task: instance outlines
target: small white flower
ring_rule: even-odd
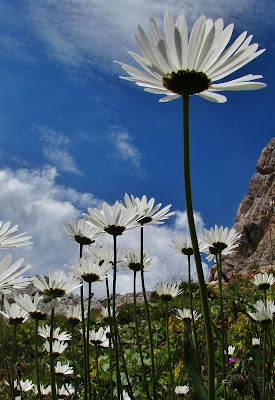
[[[130,249],[126,250],[123,258],[121,262],[121,265],[125,267],[125,269],[129,269],[135,271],[140,271],[141,269],[140,259],[141,259],[140,249]],[[159,257],[150,257],[146,251],[143,254],[143,268],[147,268]]]
[[[31,318],[42,320],[46,318],[46,317],[57,304],[60,301],[57,299],[55,299],[47,303],[44,303],[44,299],[42,295],[41,297],[38,292],[37,292],[34,297],[31,296],[27,294],[15,296],[15,300],[18,305],[23,309],[29,313]]]
[[[66,277],[64,273],[60,271],[53,271],[51,268],[49,271],[49,282],[46,281],[45,277],[41,275],[37,276],[32,276],[32,281],[35,287],[48,296],[52,298],[62,297],[65,294],[71,292],[76,289],[83,285],[75,276]]]
[[[163,301],[169,301],[176,297],[177,296],[182,293],[182,291],[177,284],[167,283],[158,283],[155,287],[154,289]]]
[[[91,255],[90,257],[77,259],[75,260],[74,265],[71,266],[64,263],[64,267],[68,268],[71,272],[80,279],[82,279],[86,282],[92,283],[93,282],[100,281],[109,277],[107,274],[112,267],[112,264],[104,261],[102,265],[98,265],[98,260]]]
[[[260,338],[252,338],[252,346],[257,347],[261,346],[260,345]]]
[[[53,341],[52,352],[53,354],[57,354],[57,355],[61,354],[65,351],[68,346],[68,344],[69,343],[57,340],[56,340]],[[43,345],[44,348],[49,354],[50,350],[50,344],[48,340],[46,340]]]
[[[63,364],[63,365],[58,361],[55,367],[55,373],[59,375],[69,375],[73,374],[73,368],[69,366],[69,362],[68,364]]]
[[[49,385],[46,387],[45,388],[43,384],[40,384],[40,392],[42,396],[46,396],[52,392],[51,389],[51,385]],[[34,384],[33,391],[37,396],[38,393],[38,388],[36,384]]]
[[[75,392],[75,390],[72,384],[65,383],[67,384],[60,386],[62,387],[57,390],[58,395],[62,397],[68,397]]]
[[[260,290],[267,290],[275,283],[275,279],[272,273],[269,274],[268,275],[266,271],[265,273],[261,273],[257,274],[252,278],[251,282],[258,286]]]
[[[265,303],[261,300],[257,301],[255,305],[254,303],[254,308],[256,311],[256,313],[248,312],[249,315],[255,320],[259,322],[269,322],[273,320],[273,316],[275,312],[275,304],[273,300],[267,300],[267,304],[265,306]]]
[[[57,327],[53,332],[53,338],[54,340],[63,341],[68,341],[72,339],[72,335],[70,333],[64,332],[60,332],[60,327]],[[50,334],[51,326],[50,326],[46,324],[46,325],[42,327],[38,327],[38,334],[45,339],[46,339],[50,338]]]
[[[70,230],[71,231],[69,231],[65,229],[62,231],[72,240],[83,245],[89,245],[95,242],[102,234],[102,232],[99,232],[98,229],[93,226],[88,222],[84,219],[77,220],[76,218],[75,223],[74,222],[70,220],[67,221],[67,225]]]
[[[20,391],[27,392],[33,389],[34,384],[33,384],[31,380],[27,379],[26,381],[20,380],[17,385],[17,389]]]
[[[242,235],[237,233],[237,232],[234,228],[230,229],[221,227],[219,229],[216,224],[214,229],[209,229],[211,230],[204,229],[203,243],[201,251],[208,254],[207,258],[210,262],[220,251],[222,255],[228,255],[234,252],[234,249],[240,245],[236,243]]]
[[[8,222],[3,225],[2,221],[0,221],[0,248],[4,249],[5,248],[9,248],[20,247],[30,245],[34,243],[28,241],[33,237],[29,236],[22,236],[26,234],[26,232],[12,236],[14,233],[18,231],[18,225],[15,225],[13,228],[9,229],[11,222]]]
[[[172,240],[172,244],[170,246],[176,250],[174,251],[176,251],[182,254],[190,256],[194,254],[193,252],[193,248],[191,239],[190,235],[182,236],[184,235],[180,235],[178,236]],[[198,238],[199,251],[203,251],[203,243],[201,238]]]
[[[192,320],[192,316],[191,311],[192,310],[184,308],[181,310],[182,309],[177,309],[179,316],[177,316],[177,318],[184,321],[185,320]],[[193,312],[193,316],[195,321],[199,319],[201,316],[201,314],[198,314],[198,312],[194,310]]]
[[[102,347],[109,347],[109,340],[106,334],[110,332],[110,328],[105,329],[101,327],[100,327],[98,331],[92,330],[89,333],[89,342],[90,344]]]
[[[80,322],[82,321],[82,314],[81,305],[70,305],[68,309],[67,310],[65,315],[69,323],[76,325]],[[87,314],[87,310],[84,310],[84,318],[85,318]]]
[[[114,254],[112,245],[109,242],[107,245],[101,244],[100,245],[96,243],[92,246],[88,246],[88,251],[83,251],[83,255],[86,257],[90,257],[91,256],[96,258],[98,262],[100,266],[104,261],[108,263],[112,263],[114,260]]]
[[[122,393],[123,400],[131,400],[131,399],[127,392],[124,390]]]
[[[23,258],[15,262],[14,264],[10,265],[12,259],[12,255],[8,254],[1,260],[0,265],[0,294],[7,294],[15,291],[18,289],[24,289],[30,282],[30,278],[24,278],[20,275],[22,274],[30,268],[30,265],[22,265],[24,260]]]
[[[233,355],[235,351],[235,346],[228,346],[228,349],[227,354],[229,355]]]
[[[182,396],[186,395],[189,391],[190,390],[188,386],[186,385],[182,386],[176,386],[174,391],[175,391],[176,394],[180,396]]]
[[[9,304],[7,300],[5,298],[4,302],[5,308],[5,312],[0,310],[0,314],[1,314],[7,319],[9,319],[9,323],[12,324],[17,324],[25,322],[29,317],[29,313],[28,312],[24,310],[15,303]]]

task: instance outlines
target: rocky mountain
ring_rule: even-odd
[[[242,235],[236,252],[227,257],[223,262],[222,267],[225,276],[229,279],[238,274],[247,274],[252,270],[269,270],[275,267],[275,136],[264,148],[256,165],[257,174],[256,172],[249,182],[248,192],[244,197],[239,206],[233,228]],[[213,281],[217,280],[216,266],[212,267],[209,280]]]

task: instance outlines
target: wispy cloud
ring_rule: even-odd
[[[142,156],[139,150],[135,147],[133,143],[133,139],[127,130],[121,127],[115,127],[112,129],[111,138],[112,142],[115,149],[115,158],[124,164],[127,164],[128,168],[131,165],[140,178],[144,178],[144,173],[141,168],[141,162]]]
[[[69,153],[69,149],[70,141],[64,134],[48,128],[40,127],[39,130],[41,134],[41,140],[43,144],[43,152],[46,159],[54,166],[59,170],[73,173],[81,175],[82,173],[77,167],[74,159]]]

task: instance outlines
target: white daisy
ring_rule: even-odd
[[[189,255],[189,256],[193,255],[193,248],[191,239],[190,235],[184,235],[186,236],[180,235],[178,236],[172,240],[172,244],[170,245],[175,251],[185,255]],[[202,251],[203,247],[203,243],[201,238],[198,238],[198,240],[199,250]]]
[[[72,395],[75,391],[75,390],[72,384],[71,384],[65,383],[67,384],[60,386],[62,387],[58,389],[57,392],[60,397],[68,397]]]
[[[259,44],[250,44],[253,35],[247,37],[247,32],[242,33],[226,51],[225,49],[230,40],[233,30],[233,23],[224,28],[223,20],[219,19],[215,22],[202,16],[195,22],[188,41],[188,27],[184,16],[180,15],[175,22],[170,14],[166,13],[164,17],[164,25],[165,37],[164,39],[152,17],[150,21],[150,26],[152,41],[151,43],[141,26],[137,26],[139,35],[135,37],[142,55],[127,51],[142,67],[146,72],[141,71],[128,65],[121,63],[122,67],[131,77],[120,77],[134,82],[139,86],[144,87],[145,91],[166,96],[159,101],[169,101],[180,97],[184,94],[192,95],[196,94],[208,100],[220,103],[227,101],[225,96],[215,93],[224,90],[254,90],[267,86],[260,82],[253,82],[263,76],[250,74],[233,80],[221,83],[215,83],[236,71],[258,56],[263,53],[264,49],[257,51]]]
[[[100,267],[97,259],[91,255],[90,257],[77,259],[75,260],[74,265],[71,266],[64,263],[64,267],[68,268],[71,272],[80,279],[82,279],[86,282],[93,282],[105,279],[109,277],[107,274],[112,267],[112,264],[104,261]]]
[[[257,274],[252,278],[251,282],[255,284],[261,290],[267,290],[275,283],[275,279],[272,273],[268,274],[267,273],[266,271],[265,273],[261,273]]]
[[[95,242],[103,233],[98,231],[98,229],[93,226],[88,222],[84,219],[77,220],[76,218],[75,223],[73,221],[69,220],[67,221],[67,225],[70,230],[71,231],[69,231],[65,229],[62,231],[73,240],[83,245],[89,245]]]
[[[140,271],[141,269],[141,265],[140,260],[141,258],[139,249],[129,249],[127,250],[126,250],[123,258],[121,262],[121,265],[128,269],[135,271]],[[158,257],[149,257],[148,252],[144,252],[143,257],[143,268],[146,268],[150,266]]]
[[[125,390],[122,392],[122,396],[123,400],[131,400],[131,399],[127,392]]]
[[[183,396],[188,393],[190,389],[188,389],[190,388],[186,385],[182,386],[176,386],[174,391],[177,395],[182,396]]]
[[[109,327],[105,329],[101,327],[100,327],[98,331],[92,330],[89,333],[89,343],[96,346],[105,347],[109,347],[109,340],[107,336],[107,335],[110,331],[110,329]]]
[[[255,313],[249,312],[248,313],[253,319],[259,322],[269,322],[269,323],[273,320],[273,316],[275,312],[275,304],[273,300],[267,300],[266,306],[265,303],[261,300],[256,302],[256,304],[254,304],[254,308],[256,311]]]
[[[18,305],[23,309],[29,313],[31,318],[41,320],[45,319],[52,309],[56,306],[59,301],[58,299],[55,299],[47,303],[44,303],[44,297],[42,296],[37,292],[34,297],[31,296],[27,294],[15,296],[15,300]]]
[[[159,211],[160,207],[161,207],[162,203],[160,203],[154,206],[155,200],[156,199],[152,198],[148,201],[145,195],[140,199],[131,195],[131,197],[126,193],[124,197],[124,202],[127,209],[132,209],[133,207],[137,207],[138,213],[137,218],[137,222],[142,226],[150,224],[164,224],[163,220],[167,219],[171,216],[175,214],[175,212],[168,212],[172,204],[168,205]]]
[[[62,297],[65,294],[71,292],[76,289],[83,285],[79,280],[79,279],[73,276],[66,277],[63,272],[59,271],[52,271],[50,268],[49,273],[49,282],[46,281],[45,277],[41,275],[37,276],[32,276],[32,281],[35,287],[48,296],[52,298]]]
[[[229,355],[233,355],[235,351],[236,346],[235,348],[235,346],[230,346],[229,344],[227,354]]]
[[[187,320],[191,320],[192,318],[191,309],[188,309],[184,308],[182,309],[177,309],[179,316],[177,316],[177,318],[184,321]],[[201,316],[201,314],[198,314],[198,312],[194,310],[193,312],[193,316],[195,321],[198,320]]]
[[[55,367],[55,374],[60,375],[69,375],[73,374],[73,368],[69,366],[69,362],[68,364],[64,364],[62,365],[60,361],[58,361]]]
[[[105,261],[111,263],[113,262],[114,258],[114,254],[112,245],[109,242],[107,245],[103,244],[98,245],[97,243],[92,246],[88,247],[88,251],[83,251],[83,255],[86,257],[94,256],[98,261],[99,266],[100,265]]]
[[[20,247],[30,245],[34,243],[28,241],[33,237],[29,236],[22,236],[26,234],[26,232],[12,236],[14,233],[18,231],[18,225],[15,225],[13,228],[9,229],[11,222],[8,222],[3,225],[2,221],[0,221],[0,248],[4,249],[5,248],[9,248]]]
[[[68,341],[72,339],[72,335],[71,334],[66,332],[67,331],[61,332],[60,331],[61,327],[57,327],[57,328],[53,330],[53,339],[60,341]],[[38,333],[42,338],[46,339],[50,338],[50,334],[51,326],[46,324],[46,325],[42,327],[38,327]]]
[[[17,389],[20,391],[27,392],[33,389],[34,384],[33,384],[31,380],[27,379],[26,381],[20,380],[17,385]]]
[[[101,314],[103,318],[105,321],[109,321],[109,314],[108,307],[102,307],[101,310]],[[110,306],[110,317],[113,317],[113,310]],[[116,317],[118,314],[119,313],[116,313]]]
[[[17,290],[24,289],[30,282],[30,278],[24,278],[20,275],[22,274],[30,268],[30,265],[22,265],[24,260],[23,258],[15,262],[14,264],[10,265],[12,259],[12,255],[8,254],[1,260],[0,265],[0,294],[8,294]]]
[[[43,384],[40,384],[40,392],[42,396],[46,396],[52,392],[51,389],[51,385],[49,385],[46,387],[45,388]],[[33,391],[37,396],[38,392],[38,388],[36,384],[35,383],[33,388],[32,389]]]
[[[261,346],[260,345],[260,338],[252,338],[252,346],[257,347]]]
[[[75,325],[82,321],[82,314],[81,305],[70,305],[66,311],[65,316],[70,324]],[[87,314],[87,310],[85,310],[84,312],[84,316],[85,318]]]
[[[136,207],[128,208],[127,209],[121,204],[117,201],[113,206],[109,206],[106,202],[103,202],[102,211],[100,211],[96,208],[88,208],[89,215],[84,213],[82,215],[96,227],[114,236],[122,235],[122,234],[126,229],[131,227],[135,223],[137,215],[137,211]]]
[[[210,255],[206,256],[209,261],[213,259],[220,251],[222,255],[228,255],[234,252],[234,249],[240,245],[236,243],[242,235],[237,233],[237,232],[234,228],[230,229],[221,227],[219,229],[216,224],[214,229],[209,229],[211,230],[204,229],[204,235],[202,238],[203,242],[201,246],[201,251]]]
[[[182,293],[182,291],[177,284],[167,283],[158,283],[155,287],[154,289],[163,301],[169,301],[176,297],[177,296]]]
[[[58,355],[62,354],[66,349],[68,347],[68,343],[66,342],[61,341],[57,340],[54,340],[52,346],[52,353]],[[50,351],[50,344],[48,340],[46,340],[43,344],[44,349],[49,353]]]
[[[29,313],[28,312],[24,310],[15,303],[9,304],[9,303],[5,298],[4,302],[5,312],[1,310],[0,309],[0,314],[2,314],[5,318],[9,320],[9,324],[17,324],[25,322],[29,317]]]

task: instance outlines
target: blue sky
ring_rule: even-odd
[[[253,42],[268,50],[234,74],[233,78],[250,73],[262,75],[267,88],[249,92],[225,92],[228,99],[226,104],[215,104],[195,96],[191,98],[190,130],[191,136],[191,168],[194,207],[196,211],[199,231],[215,225],[232,226],[240,201],[247,191],[249,180],[255,172],[255,165],[262,149],[273,138],[274,76],[274,30],[275,6],[272,0],[234,0],[229,3],[225,0],[174,1],[116,0],[112,1],[78,0],[16,0],[0,2],[0,94],[0,199],[2,204],[0,218],[4,221],[10,220],[35,238],[33,246],[15,251],[15,256],[25,257],[26,262],[31,263],[33,273],[47,273],[48,267],[60,267],[75,257],[75,246],[61,233],[66,220],[78,217],[89,207],[101,206],[102,200],[111,204],[122,199],[125,192],[140,197],[144,194],[165,205],[171,203],[173,210],[179,211],[176,217],[160,228],[148,232],[148,245],[153,255],[160,254],[153,277],[148,275],[148,286],[155,284],[156,277],[167,281],[174,276],[184,275],[183,259],[169,248],[168,244],[176,234],[188,231],[184,211],[184,196],[182,170],[181,101],[177,100],[164,104],[158,102],[159,96],[147,93],[132,83],[119,79],[119,75],[125,75],[115,60],[136,66],[124,48],[138,52],[134,37],[139,23],[148,33],[149,19],[152,15],[162,30],[163,16],[167,10],[176,18],[181,13],[185,15],[190,28],[201,13],[212,19],[223,17],[225,24],[234,23],[233,39],[245,30],[254,35]],[[137,236],[122,238],[124,246],[138,246]],[[121,291],[131,291],[131,278],[123,275]]]

